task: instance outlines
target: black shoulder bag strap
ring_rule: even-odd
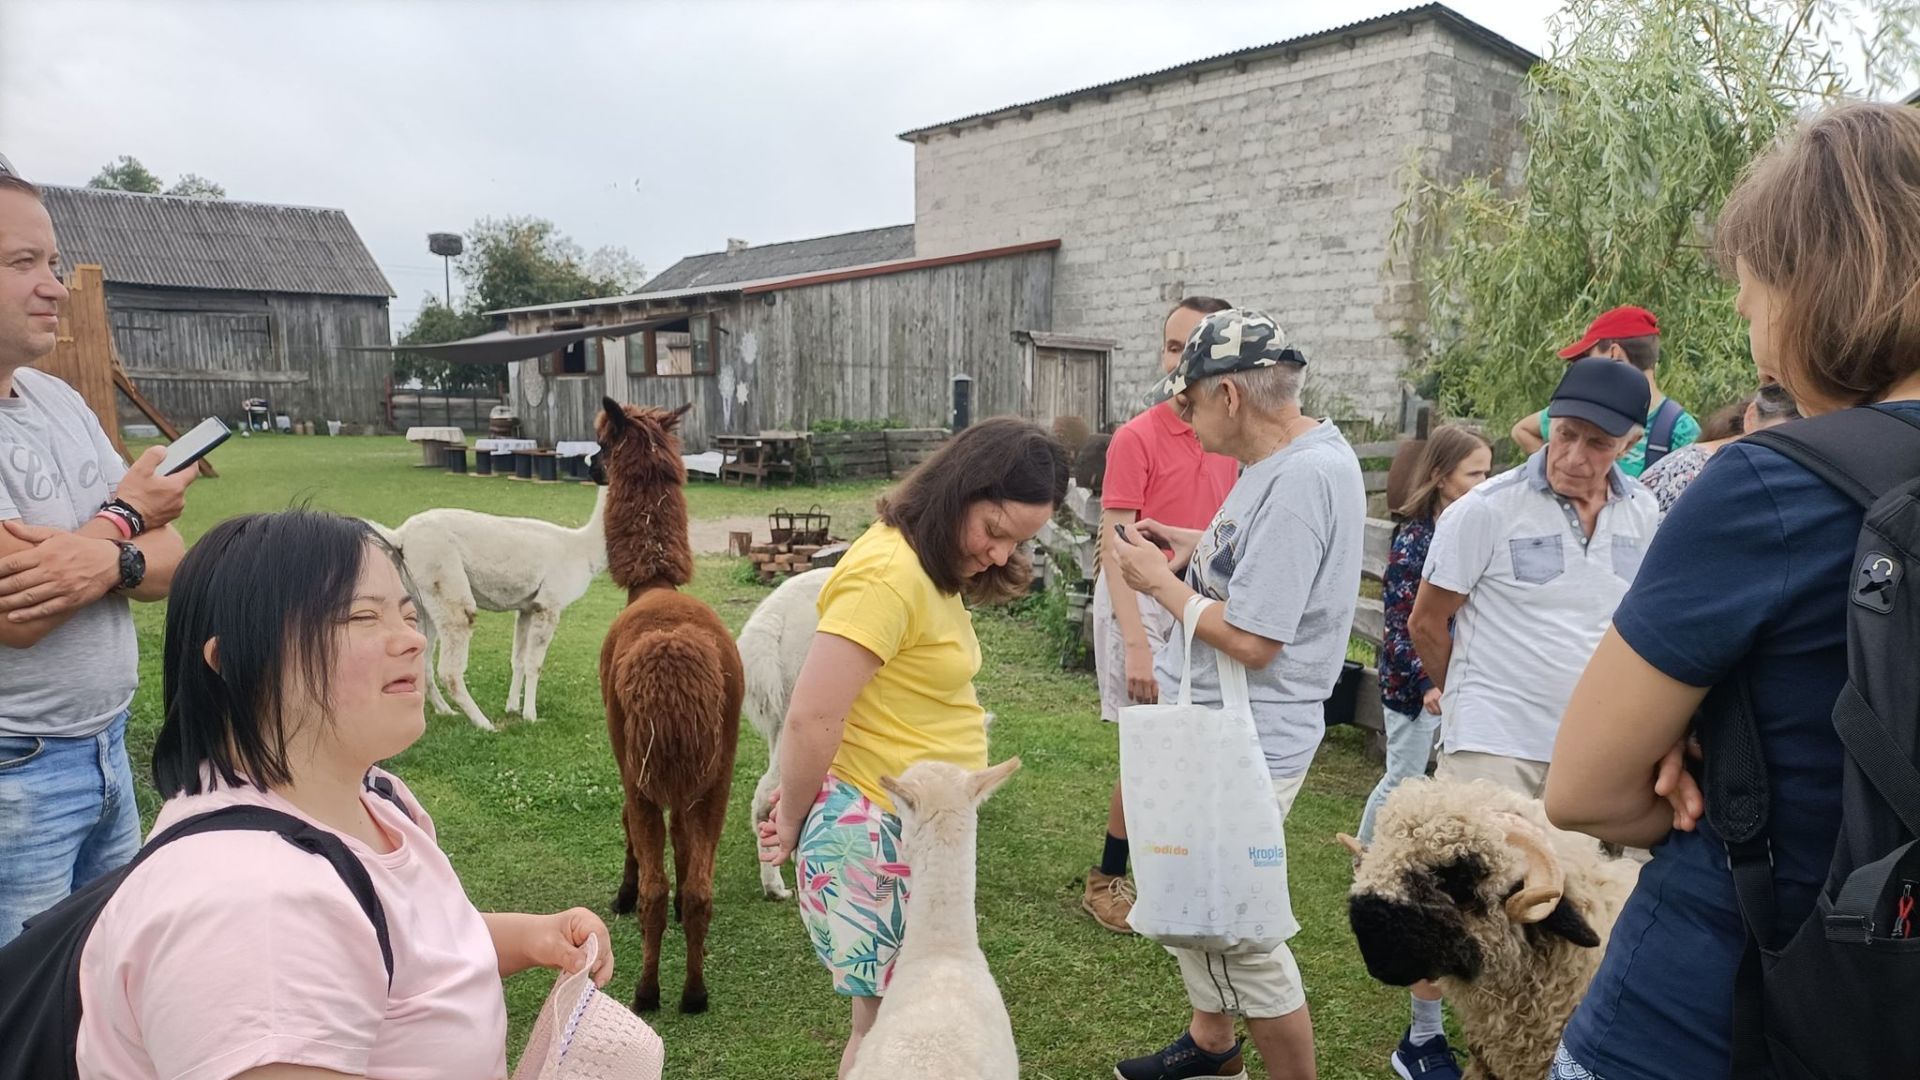
[[[1646,448],[1643,460],[1643,469],[1650,469],[1672,451],[1673,436],[1684,410],[1678,403],[1669,398],[1664,398],[1657,409],[1649,429],[1646,434]]]
[[[1738,673],[1710,692],[1702,707],[1701,737],[1704,744],[1703,785],[1708,817],[1723,840],[1748,942],[1735,983],[1732,1041],[1732,1076],[1759,1077],[1772,1074],[1765,1041],[1761,949],[1771,947],[1776,912],[1770,844],[1768,838],[1769,790],[1766,766],[1745,673]],[[1893,410],[1865,407],[1798,421],[1748,436],[1742,441],[1780,452],[1864,508],[1870,508],[1883,493],[1911,480],[1920,457],[1920,419]],[[1851,753],[1860,739],[1850,738],[1846,719],[1836,710],[1836,728]]]
[[[175,840],[197,834],[218,831],[259,831],[276,833],[296,847],[326,859],[368,919],[374,929],[391,989],[394,966],[392,946],[383,908],[364,865],[337,835],[292,815],[265,807],[239,804],[197,815],[170,827],[145,845],[136,857],[135,866],[154,851]]]

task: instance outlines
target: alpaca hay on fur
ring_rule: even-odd
[[[628,604],[611,625],[600,655],[600,679],[612,749],[622,777],[627,851],[622,884],[612,904],[615,914],[639,913],[645,952],[634,1001],[635,1010],[657,1010],[660,1000],[658,965],[667,912],[666,846],[670,834],[674,851],[674,911],[686,935],[687,971],[679,1008],[688,1013],[705,1011],[709,998],[704,978],[705,941],[712,919],[715,857],[727,810],[744,690],[740,653],[722,621],[707,605],[678,591],[692,576],[693,565],[684,495],[685,472],[677,429],[686,407],[676,411],[620,404],[605,398],[597,432],[608,486],[606,524],[609,572],[628,593]]]
[[[1638,877],[1638,862],[1607,857],[1594,839],[1550,826],[1539,803],[1487,781],[1459,782],[1418,779],[1401,784],[1382,806],[1369,847],[1341,838],[1358,855],[1349,900],[1350,923],[1369,972],[1379,981],[1402,987],[1425,979],[1437,982],[1460,1022],[1472,1060],[1465,1072],[1469,1080],[1545,1077],[1566,1024],[1597,969],[1614,923]]]

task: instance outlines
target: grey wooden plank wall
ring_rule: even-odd
[[[735,324],[723,351],[748,381],[753,427],[802,429],[822,420],[894,420],[914,425],[945,426],[950,420],[952,376],[964,373],[974,378],[976,416],[1023,412],[1027,389],[1020,348],[1012,339],[1014,329],[1047,329],[1051,322],[1052,252],[1039,252],[781,291],[771,306],[761,297],[747,297],[734,308]]]
[[[385,390],[392,363],[388,354],[352,352],[343,346],[385,344],[389,339],[388,307],[384,298],[177,290],[108,285],[108,299],[116,350],[140,392],[183,428],[209,415],[236,421],[244,398],[263,397],[296,420],[337,420],[379,427],[385,424]]]

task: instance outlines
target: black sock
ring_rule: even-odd
[[[1106,836],[1103,854],[1099,867],[1100,872],[1109,876],[1124,876],[1127,871],[1129,848],[1127,839],[1114,836],[1110,834]]]

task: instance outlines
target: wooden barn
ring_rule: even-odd
[[[391,340],[388,303],[394,291],[343,211],[337,210],[48,186],[43,194],[66,265],[100,264],[117,354],[140,392],[183,428],[209,415],[238,423],[245,399],[267,399],[273,412],[316,422],[335,420],[365,428],[383,428],[390,355],[349,350],[354,346],[385,345]],[[128,411],[122,419],[137,423],[144,419]]]
[[[615,334],[580,338],[542,356],[512,365],[510,398],[527,436],[548,442],[589,437],[602,397],[672,407],[695,403],[684,428],[689,449],[704,449],[713,435],[806,428],[821,421],[893,421],[912,428],[949,425],[955,376],[970,377],[974,416],[1080,414],[1096,427],[1104,417],[1110,343],[1052,337],[1052,274],[1057,241],[1046,240],[927,259],[914,258],[911,225],[780,244],[750,246],[733,241],[727,251],[684,258],[636,294],[498,311],[513,336],[607,327]]]

